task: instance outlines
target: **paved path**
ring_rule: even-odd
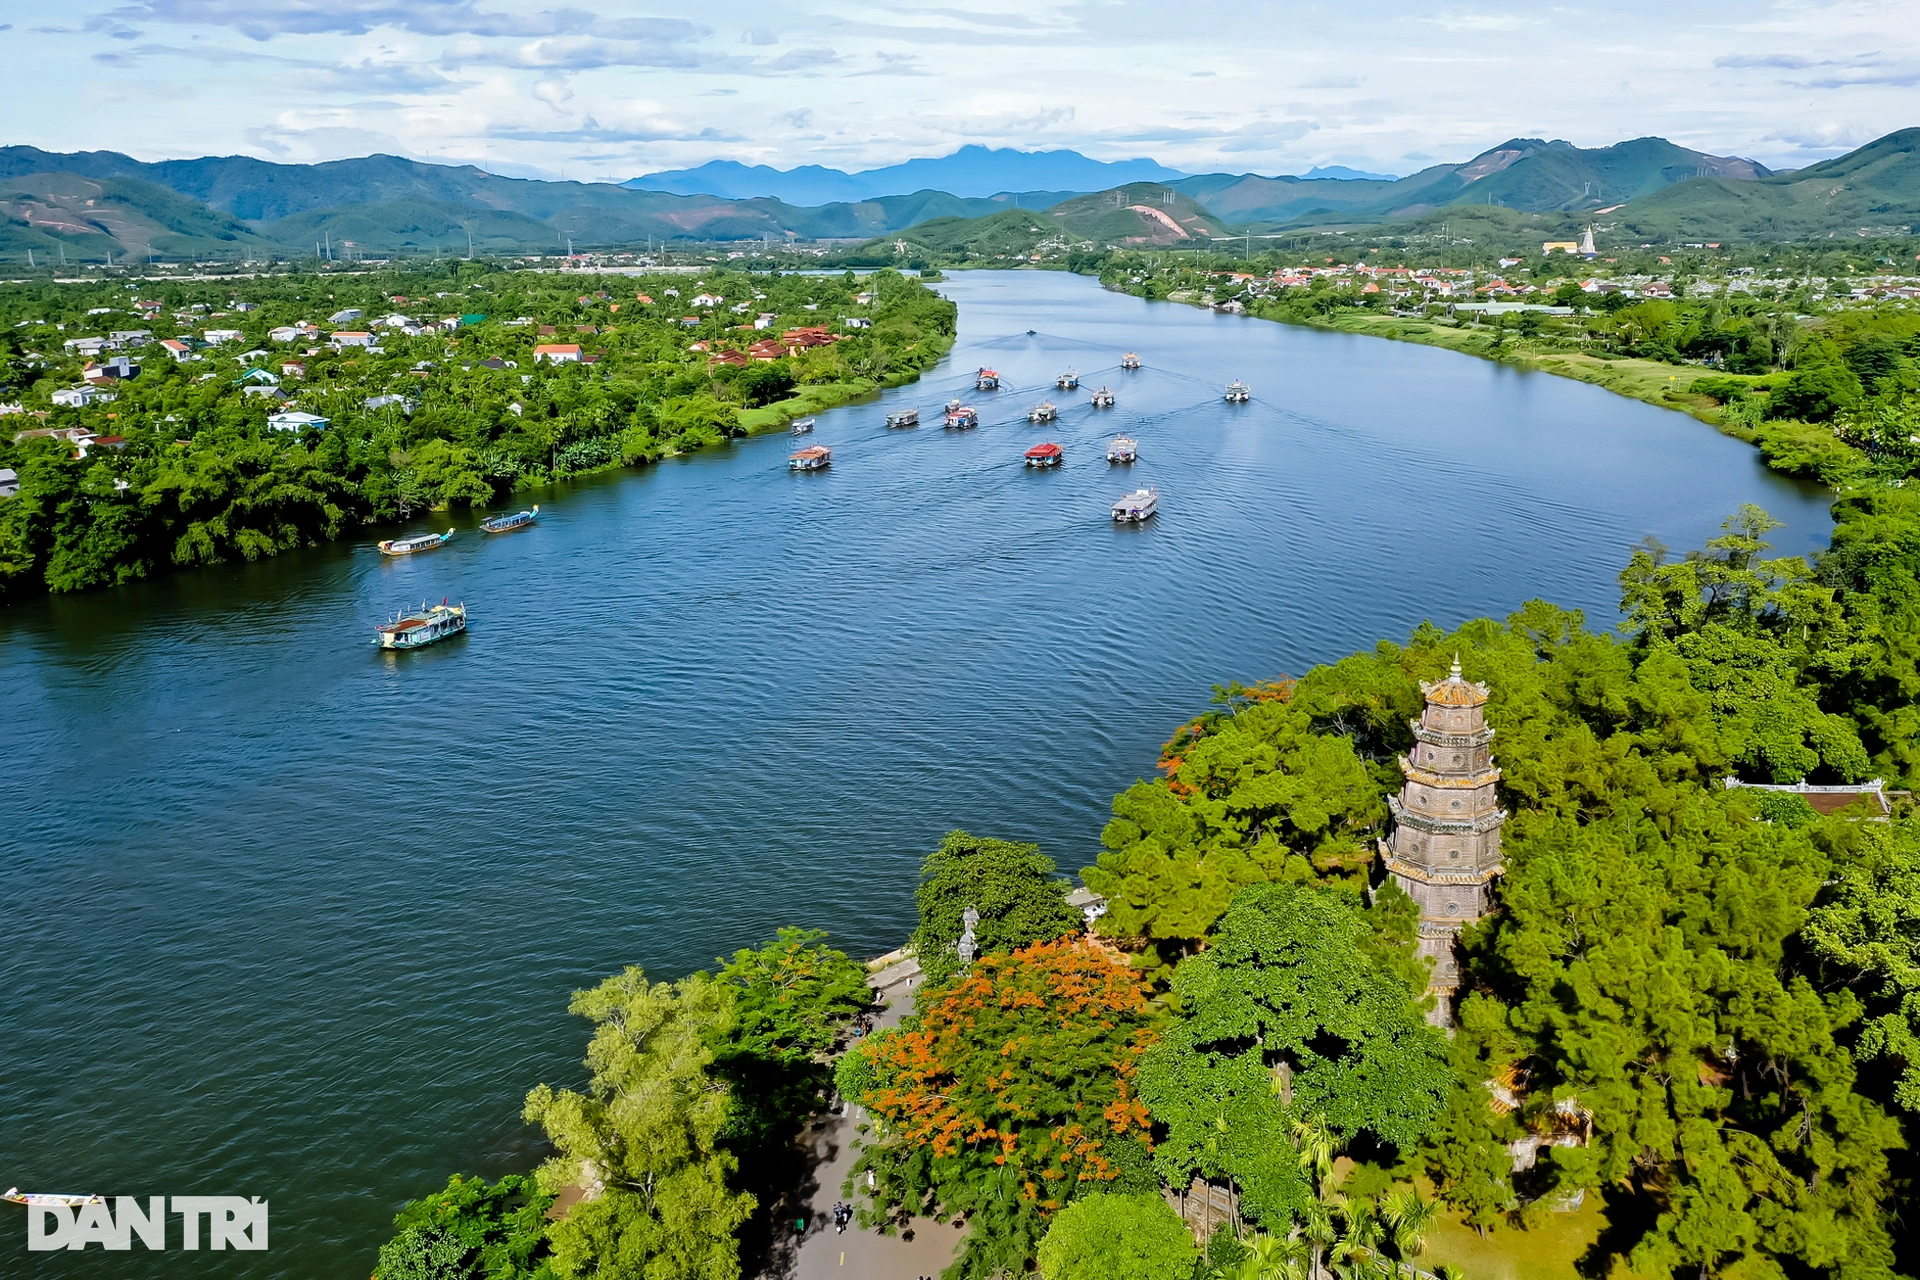
[[[952,1261],[965,1231],[926,1220],[916,1221],[911,1232],[889,1237],[851,1224],[843,1235],[835,1232],[830,1216],[833,1205],[842,1198],[841,1187],[857,1156],[852,1146],[862,1114],[850,1105],[846,1114],[826,1117],[803,1134],[800,1141],[813,1150],[816,1189],[811,1198],[807,1233],[798,1251],[792,1280],[917,1280],[922,1276],[937,1277]],[[911,996],[919,980],[918,964],[908,959],[873,975],[870,980],[883,1004],[878,1026],[895,1026],[911,1008]]]

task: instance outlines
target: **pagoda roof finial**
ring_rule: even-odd
[[[1452,660],[1449,678],[1453,680],[1462,680],[1462,671],[1459,654],[1456,650]]]

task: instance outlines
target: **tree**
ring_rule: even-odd
[[[1077,1194],[1100,1190],[1153,1191],[1146,1109],[1135,1095],[1133,1080],[1139,1057],[1153,1040],[1145,980],[1124,961],[1084,940],[1062,939],[983,957],[945,986],[924,992],[920,1009],[899,1027],[874,1034],[845,1056],[837,1073],[842,1094],[869,1111],[873,1124],[846,1188],[851,1195],[869,1171],[877,1180],[868,1219],[894,1226],[917,1214],[968,1217],[971,1229],[958,1275],[970,1279],[1024,1268],[1051,1215]]]
[[[1181,1014],[1141,1063],[1140,1095],[1167,1132],[1155,1155],[1156,1168],[1176,1186],[1196,1175],[1232,1179],[1242,1188],[1244,1211],[1272,1231],[1284,1231],[1316,1198],[1303,1158],[1299,1125],[1305,1120],[1326,1131],[1335,1147],[1364,1134],[1410,1150],[1420,1141],[1443,1105],[1452,1082],[1445,1038],[1425,1023],[1403,976],[1379,954],[1383,946],[1358,902],[1336,888],[1272,883],[1250,887],[1237,895],[1207,951],[1181,961],[1172,983]]]
[[[374,1273],[375,1280],[467,1280],[474,1275],[466,1245],[450,1234],[437,1228],[413,1226],[403,1230],[381,1248]]]
[[[1161,1196],[1152,1193],[1120,1194],[1096,1192],[1078,1197],[1056,1214],[1038,1248],[1038,1273],[1041,1280],[1191,1280],[1199,1254],[1189,1230]]]
[[[1394,1248],[1399,1258],[1411,1267],[1414,1259],[1424,1250],[1427,1236],[1438,1216],[1440,1207],[1437,1203],[1426,1200],[1415,1187],[1405,1187],[1390,1192],[1381,1200],[1382,1218],[1389,1231]]]
[[[1845,830],[1844,855],[1826,901],[1812,910],[1804,933],[1815,954],[1832,964],[1869,999],[1869,1014],[1857,1048],[1863,1057],[1889,1059],[1902,1069],[1893,1098],[1907,1112],[1920,1112],[1920,822],[1907,818],[1890,825],[1873,824]]]
[[[848,1023],[872,1002],[864,966],[826,945],[825,932],[783,927],[774,940],[755,950],[741,949],[718,970],[717,982],[733,991],[733,1017],[715,1045],[714,1073],[728,1082],[731,1110],[725,1135],[746,1147],[763,1147],[783,1141],[823,1105],[831,1081],[830,1054]]]
[[[924,977],[923,991],[943,983],[961,969],[957,948],[964,931],[964,915],[969,908],[981,913],[974,935],[980,954],[1003,953],[1037,941],[1050,941],[1081,930],[1082,915],[1065,901],[1071,883],[1056,876],[1055,864],[1034,845],[977,837],[956,829],[923,862],[917,895],[919,923],[912,942]]]
[[[382,1249],[376,1275],[379,1280],[423,1280],[471,1276],[479,1280],[527,1280],[544,1271],[543,1262],[547,1252],[545,1213],[554,1198],[540,1191],[533,1176],[510,1174],[491,1186],[480,1177],[464,1178],[455,1174],[443,1190],[408,1203],[393,1220],[399,1234]]]
[[[1359,709],[1324,678],[1215,689],[1219,710],[1187,726],[1162,751],[1163,780],[1136,783],[1113,801],[1113,817],[1101,835],[1106,851],[1082,876],[1109,904],[1100,928],[1112,936],[1145,940],[1159,961],[1170,964],[1199,945],[1240,889],[1250,884],[1325,878],[1357,881],[1373,859],[1362,835],[1386,814],[1377,785],[1354,738],[1321,729],[1364,719],[1373,708]],[[1408,683],[1403,693],[1416,699],[1403,713],[1416,713],[1418,692]]]
[[[592,1020],[595,1030],[585,1059],[592,1079],[585,1094],[539,1085],[528,1095],[524,1117],[543,1126],[557,1151],[537,1172],[543,1192],[581,1185],[590,1190],[550,1232],[555,1272],[563,1276],[592,1275],[612,1280],[732,1280],[740,1271],[734,1233],[755,1206],[753,1198],[728,1187],[737,1164],[718,1144],[730,1110],[727,1091],[711,1072],[715,1043],[725,1038],[734,1018],[731,990],[702,972],[674,984],[649,984],[640,968],[631,967],[590,990],[576,993],[569,1010]]]

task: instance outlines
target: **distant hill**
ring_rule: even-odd
[[[1920,225],[1920,128],[1909,128],[1886,136],[1848,154],[1792,172],[1775,174],[1750,182],[1703,179],[1665,188],[1629,204],[1617,214],[1624,226],[1637,236],[1679,239],[1801,239],[1822,235],[1909,234]]]
[[[1135,246],[1195,246],[1229,234],[1228,229],[1193,200],[1163,183],[1134,184],[1065,201],[1045,211],[1007,210],[977,218],[943,217],[874,239],[847,254],[850,263],[875,265],[899,259],[904,244],[907,256],[994,260],[1022,258],[1049,244],[1089,242]]]
[[[1432,208],[1462,204],[1494,204],[1531,212],[1600,210],[1638,199],[1671,184],[1704,175],[1746,182],[1768,176],[1770,171],[1755,162],[1693,151],[1658,138],[1641,138],[1604,148],[1584,149],[1565,142],[1515,138],[1487,150],[1463,164],[1434,166],[1397,180],[1201,175],[1172,184],[1224,219],[1278,226],[1304,222],[1377,221],[1416,216]]]
[[[1146,158],[1103,163],[1071,150],[1033,152],[968,145],[945,157],[912,160],[901,164],[852,173],[811,164],[784,171],[762,165],[747,166],[733,161],[714,161],[692,169],[656,172],[621,184],[632,189],[742,199],[768,196],[796,205],[851,202],[930,189],[979,199],[1007,193],[1084,193],[1134,181],[1171,181],[1184,175]]]
[[[1369,180],[1390,182],[1397,181],[1397,175],[1376,173],[1358,170],[1343,166],[1315,166],[1306,174],[1301,176],[1308,180]]]

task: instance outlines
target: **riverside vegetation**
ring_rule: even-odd
[[[887,270],[868,277],[711,273],[646,277],[562,275],[458,262],[438,271],[273,275],[237,280],[0,287],[0,404],[0,466],[18,471],[19,493],[0,499],[0,593],[16,595],[126,583],[172,567],[261,558],[430,511],[487,507],[557,479],[708,447],[915,378],[952,346],[956,308],[920,283]],[[176,361],[153,341],[117,351],[138,363],[138,377],[104,382],[115,398],[81,406],[55,404],[54,393],[79,382],[86,359],[66,344],[91,335],[145,330],[156,340],[182,336],[193,348]],[[821,326],[837,340],[735,365],[715,359],[796,328]],[[559,363],[534,358],[537,343],[578,343],[587,361]],[[326,420],[326,425],[274,430],[268,416],[293,407]],[[378,346],[332,345],[327,333],[370,329]],[[48,431],[106,437],[79,446]],[[285,337],[302,320],[326,327]],[[326,323],[351,309],[364,316]]]

